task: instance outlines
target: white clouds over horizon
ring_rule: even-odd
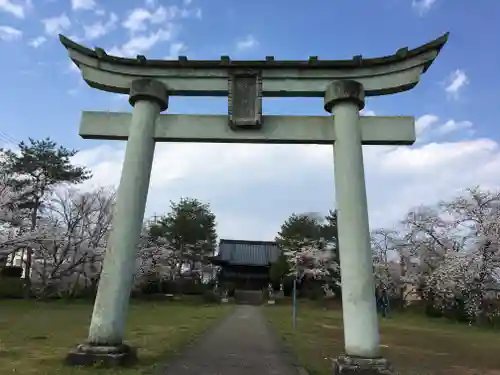
[[[160,214],[168,210],[169,201],[185,196],[195,197],[209,203],[216,214],[219,225],[219,233],[222,237],[249,239],[272,239],[282,222],[293,212],[325,212],[334,207],[333,152],[331,146],[293,145],[202,144],[177,144],[157,144],[148,200],[147,215]],[[364,146],[365,169],[369,202],[370,220],[372,227],[393,226],[410,208],[423,204],[432,204],[441,199],[446,199],[471,186],[481,185],[487,188],[500,188],[500,176],[493,171],[500,169],[500,150],[497,141],[484,138],[466,139],[455,141],[435,139],[409,147]],[[88,166],[94,173],[94,178],[86,183],[85,188],[118,185],[125,144],[117,142],[82,150],[75,158],[75,162]],[[448,120],[443,122],[437,116],[429,114],[419,118],[417,122],[426,123],[421,130],[421,135],[438,134],[441,129],[461,135],[473,126],[467,121]]]

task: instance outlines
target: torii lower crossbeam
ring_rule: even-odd
[[[217,143],[251,143],[274,144],[320,144],[331,145],[336,141],[335,129],[335,116],[332,126],[332,116],[263,116],[263,124],[261,130],[232,130],[228,125],[228,117],[223,115],[181,115],[167,114],[157,116],[154,132],[154,141],[159,142],[194,142]],[[415,123],[413,117],[360,116],[359,125],[361,129],[361,139],[363,145],[412,145],[415,141]],[[128,113],[116,112],[103,112],[85,111],[82,115],[79,134],[83,139],[128,140],[132,115]]]

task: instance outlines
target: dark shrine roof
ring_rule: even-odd
[[[216,259],[230,265],[266,266],[275,261],[278,257],[281,251],[275,242],[267,241],[257,241],[235,240],[221,239],[219,245],[219,254],[214,258]]]

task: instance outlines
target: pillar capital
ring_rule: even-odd
[[[133,81],[130,88],[129,97],[129,102],[133,107],[138,100],[144,100],[153,101],[159,104],[161,112],[168,108],[168,94],[167,89],[164,84],[156,80],[145,78],[143,79],[138,79]]]
[[[334,105],[337,103],[342,101],[347,102],[353,102],[357,104],[360,110],[364,108],[365,100],[365,96],[364,89],[361,83],[354,80],[338,80],[332,82],[327,86],[324,97],[324,107],[326,111],[331,113]]]

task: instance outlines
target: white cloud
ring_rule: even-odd
[[[25,18],[27,12],[32,6],[31,0],[0,0],[0,11],[6,12],[11,14],[18,18]]]
[[[431,114],[427,114],[422,116],[417,119],[415,124],[416,128],[416,132],[417,136],[421,135],[424,131],[428,130],[433,124],[437,123],[439,119],[437,116]]]
[[[146,35],[137,35],[133,36],[124,44],[120,47],[115,46],[108,51],[108,54],[116,56],[128,57],[132,57],[137,55],[142,54],[148,51],[159,42],[167,41],[171,40],[173,34],[173,30],[169,29],[161,29],[154,32],[150,33]]]
[[[468,135],[473,133],[473,128],[472,130],[473,125],[472,122],[468,121],[462,121],[448,120],[438,128],[438,132],[441,134],[445,135],[453,132],[460,131],[468,131]]]
[[[159,24],[168,21],[173,20],[179,13],[179,7],[174,6],[165,7],[161,6],[153,11],[143,8],[137,8],[133,10],[129,14],[122,24],[125,28],[133,32],[143,31],[147,29],[148,24]]]
[[[164,58],[167,59],[177,59],[180,54],[185,52],[187,50],[187,46],[182,42],[175,42],[170,45],[169,50],[169,55]]]
[[[482,154],[498,151],[498,144],[492,140],[486,139],[478,139],[473,141],[451,142],[437,143],[435,142],[423,145],[417,148],[396,148],[391,152],[386,154],[381,163],[383,171],[402,173],[406,170],[406,174],[421,174],[438,173],[444,168],[450,168],[450,163],[459,160],[467,160],[468,157],[475,157]]]
[[[253,35],[247,35],[246,37],[238,41],[237,41],[236,45],[237,49],[241,51],[244,50],[248,50],[257,47],[259,43]]]
[[[50,36],[56,36],[61,33],[70,28],[71,24],[70,20],[64,12],[59,16],[43,19],[42,22],[44,26],[46,34]]]
[[[209,203],[217,216],[220,236],[247,239],[272,239],[285,219],[293,212],[325,212],[334,206],[333,155],[332,146],[291,145],[184,144],[157,144],[148,203],[148,214],[166,212],[170,201],[185,196],[195,197]],[[500,188],[500,149],[496,141],[481,138],[454,142],[447,141],[426,143],[408,147],[368,146],[364,148],[365,167],[371,226],[392,226],[412,207],[422,204],[431,204],[454,195],[462,189],[479,184],[487,188]],[[116,141],[107,145],[87,149],[78,154],[75,160],[92,168],[94,176],[85,186],[118,185],[123,157],[124,143]],[[419,118],[421,123],[427,122],[427,132],[441,128],[439,117],[432,115]]]
[[[22,31],[19,30],[10,26],[8,26],[2,25],[4,26],[0,26],[0,39],[4,41],[12,41],[19,40],[22,36]]]
[[[475,133],[472,122],[466,120],[460,121],[449,119],[444,122],[442,122],[438,116],[431,114],[427,114],[420,117],[416,120],[416,128],[417,142],[420,143],[427,142],[432,139],[441,138],[452,134],[453,133],[457,134],[463,137],[468,137]]]
[[[373,110],[369,110],[365,108],[360,111],[360,115],[365,116],[375,116],[375,112]]]
[[[457,69],[449,75],[445,89],[446,93],[448,94],[450,98],[454,99],[458,99],[460,93],[467,84],[469,84],[469,80],[465,72],[459,69]]]
[[[95,0],[71,0],[71,5],[73,10],[91,10],[95,8],[97,4],[96,4]]]
[[[108,20],[104,22],[100,20],[90,25],[83,25],[84,31],[84,40],[92,40],[97,39],[105,35],[116,28],[116,25],[118,21],[118,18],[115,13],[111,13]]]
[[[412,0],[412,5],[413,9],[417,11],[420,15],[422,15],[429,11],[436,2],[438,0]]]
[[[47,41],[47,38],[44,36],[38,36],[38,37],[31,39],[28,44],[33,47],[36,48],[40,47],[43,44]]]
[[[136,31],[145,30],[146,28],[145,22],[151,17],[151,13],[147,10],[142,8],[137,8],[132,11],[122,25],[126,28],[132,31]]]

